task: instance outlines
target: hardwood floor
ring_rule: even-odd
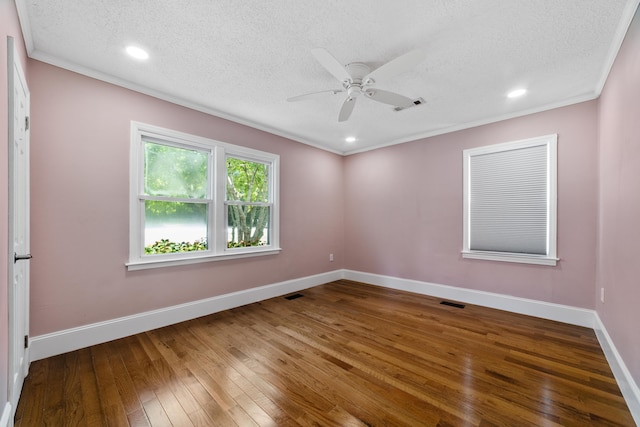
[[[294,299],[276,298],[46,359],[32,363],[15,416],[16,426],[368,426],[631,426],[635,425],[592,330],[470,305],[463,308],[441,305],[438,299],[340,280],[300,292],[304,296]]]

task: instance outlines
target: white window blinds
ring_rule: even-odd
[[[548,137],[472,149],[464,151],[465,165],[465,246],[463,252],[487,252],[555,258],[555,159],[556,135]]]
[[[470,249],[474,250],[524,253],[545,255],[547,251],[547,150],[545,145],[474,156],[470,158],[471,184],[470,200],[471,222]]]

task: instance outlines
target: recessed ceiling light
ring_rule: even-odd
[[[511,91],[507,95],[507,97],[510,98],[516,98],[524,95],[525,93],[526,95],[527,90],[523,88],[522,88]]]
[[[148,52],[141,48],[136,46],[131,45],[126,48],[126,50],[127,54],[134,58],[142,60],[145,60],[149,58],[149,56]]]
[[[356,141],[356,138],[352,136],[348,137],[346,137],[345,140],[346,142],[351,143]]]

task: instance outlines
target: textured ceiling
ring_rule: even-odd
[[[640,0],[415,0],[377,1],[257,0],[230,1],[194,0],[185,3],[173,0],[16,0],[30,57],[338,153],[346,154],[434,135],[591,99],[597,97]],[[414,98],[424,98],[425,104],[397,112],[390,105],[360,98],[348,122],[337,122],[345,93],[287,103],[287,98],[310,92],[341,88],[340,83],[310,53],[320,46],[342,63],[362,62],[374,69],[411,50],[422,49],[426,59],[408,71],[376,83],[376,87]],[[142,63],[126,56],[123,49],[131,43],[149,50],[150,58]],[[529,89],[526,96],[509,100],[505,94],[517,86]],[[355,136],[356,142],[345,143],[346,136]]]

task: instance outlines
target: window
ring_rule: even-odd
[[[278,205],[277,201],[279,157],[276,155],[148,125],[132,122],[130,179],[130,256],[127,265],[130,270],[231,258],[278,253]]]
[[[556,198],[557,134],[530,139],[464,150],[463,154],[464,186],[464,237],[462,254],[464,258],[470,258],[549,265],[556,265]]]

